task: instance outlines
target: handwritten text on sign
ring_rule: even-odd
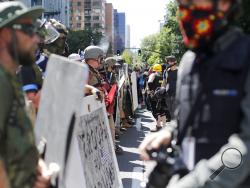
[[[113,162],[112,155],[112,148],[109,142],[108,132],[107,127],[104,123],[104,114],[102,109],[98,109],[90,114],[81,116],[79,122],[80,126],[80,130],[78,132],[77,137],[79,145],[82,160],[84,169],[84,173],[86,181],[86,187],[91,188],[115,188],[120,187],[117,181],[117,176],[115,166]]]

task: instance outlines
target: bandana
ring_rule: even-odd
[[[188,48],[193,49],[203,48],[207,46],[212,40],[214,40],[216,35],[226,26],[227,22],[225,18],[225,14],[223,12],[219,11],[213,6],[203,6],[185,5],[181,5],[179,6],[178,17],[181,31],[183,36],[184,42],[184,43]]]

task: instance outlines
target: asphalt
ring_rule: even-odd
[[[139,109],[136,113],[136,121],[135,125],[131,128],[129,128],[121,135],[119,141],[118,139],[118,143],[124,151],[122,155],[117,155],[118,164],[119,166],[120,174],[119,174],[123,184],[123,188],[140,188],[144,187],[147,181],[149,173],[150,173],[155,165],[155,162],[149,161],[151,162],[142,161],[139,156],[138,147],[143,140],[147,134],[150,134],[150,129],[153,128],[156,123],[151,113],[145,109]]]

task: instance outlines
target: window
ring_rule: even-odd
[[[84,8],[87,9],[91,8],[91,2],[85,2],[84,4]]]
[[[82,20],[81,19],[81,16],[77,16],[76,19],[78,21]]]
[[[85,21],[91,21],[91,16],[85,16]]]
[[[77,2],[77,6],[81,6],[81,2]]]
[[[85,23],[85,27],[91,27],[91,23]]]
[[[100,24],[98,23],[94,23],[93,27],[96,28],[100,28]]]
[[[96,14],[100,14],[101,13],[101,9],[93,9],[93,13]]]
[[[85,16],[91,16],[91,10],[87,10],[85,11],[84,12]]]
[[[93,16],[93,20],[99,20],[100,17],[98,16]]]
[[[101,2],[99,1],[94,1],[93,4],[94,7],[100,7],[101,6]]]
[[[81,23],[77,23],[77,28],[81,28]]]

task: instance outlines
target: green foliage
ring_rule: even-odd
[[[156,48],[158,41],[158,39],[157,39],[159,35],[157,34],[154,35],[151,35],[147,37],[145,37],[142,41],[141,48],[142,46],[141,55],[142,59],[148,61],[150,65],[151,64],[152,64],[154,60],[155,59],[151,57],[156,53],[152,52],[157,50]]]
[[[79,49],[83,50],[88,46],[93,43],[95,45],[99,44],[100,41],[102,37],[102,33],[98,32],[94,32],[91,30],[80,30],[78,31],[70,31],[67,37],[67,42],[69,46],[70,53],[77,53]]]
[[[128,50],[124,50],[122,56],[122,60],[123,58],[125,62],[130,65],[133,63],[133,54]]]
[[[166,22],[163,29],[158,33],[153,35],[151,35],[143,39],[141,47],[142,49],[142,55],[143,59],[147,61],[151,65],[155,63],[162,63],[165,61],[165,57],[171,55],[176,55],[178,62],[186,50],[183,43],[182,42],[182,38],[176,17],[177,7],[177,5],[175,1],[170,1],[167,5],[167,9],[165,17],[166,17]]]

